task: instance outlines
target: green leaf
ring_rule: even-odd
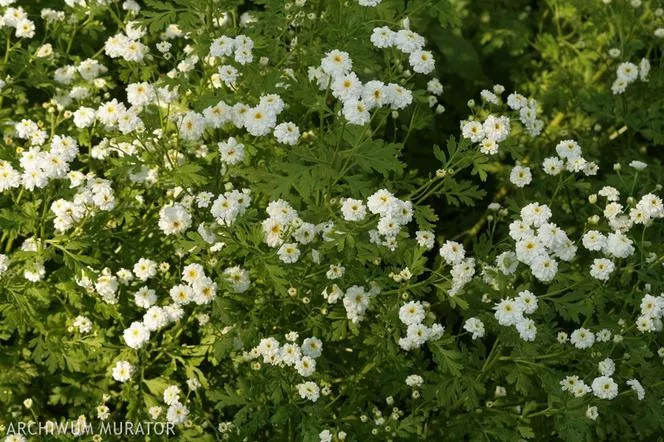
[[[174,170],[171,171],[163,177],[165,183],[178,186],[185,187],[183,188],[201,186],[207,183],[208,179],[201,166],[195,163],[187,163],[182,165],[176,165]]]
[[[429,343],[429,348],[432,352],[434,360],[438,366],[439,369],[444,373],[448,373],[455,377],[461,376],[462,365],[459,361],[460,357],[460,353],[457,351],[444,349],[440,341]]]
[[[432,208],[427,205],[422,206],[416,206],[414,211],[414,215],[416,222],[418,226],[421,230],[435,230],[435,223],[439,220],[438,216]]]
[[[404,165],[398,158],[402,148],[401,144],[387,144],[381,140],[374,140],[372,141],[363,143],[353,148],[341,157],[347,158],[351,163],[365,171],[379,173],[385,175],[390,172],[397,172],[402,170]]]

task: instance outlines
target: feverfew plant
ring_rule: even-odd
[[[480,0],[290,0],[130,0],[0,1],[0,130],[0,341],[2,345],[0,436],[10,442],[27,440],[17,423],[77,423],[55,440],[84,437],[87,424],[148,421],[172,424],[177,440],[411,441],[416,440],[655,440],[663,431],[664,236],[662,191],[664,11],[652,2],[603,1],[509,2],[499,8]]]

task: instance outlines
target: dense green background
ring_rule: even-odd
[[[411,175],[401,178],[408,186],[413,175],[425,178],[441,166],[431,146],[445,145],[450,136],[459,136],[459,121],[469,116],[468,98],[480,103],[479,92],[498,83],[506,87],[506,94],[516,90],[539,101],[546,128],[544,135],[525,144],[507,145],[486,167],[492,172],[481,186],[485,194],[474,207],[455,205],[447,198],[433,196],[429,202],[440,216],[434,227],[440,237],[469,230],[462,238],[479,255],[490,248],[489,240],[478,235],[487,232],[485,204],[498,199],[516,212],[526,201],[549,199],[551,189],[535,185],[527,198],[513,187],[506,189],[507,177],[516,160],[526,160],[536,169],[560,139],[575,138],[583,146],[584,156],[600,162],[600,174],[593,182],[618,185],[612,164],[639,159],[651,164],[641,176],[644,194],[662,179],[662,145],[664,141],[664,77],[662,55],[664,40],[653,37],[654,28],[664,26],[664,18],[655,16],[658,1],[634,9],[628,1],[616,0],[608,7],[599,0],[410,0],[385,0],[379,8],[346,15],[348,4],[330,0],[327,26],[305,30],[306,41],[291,55],[286,43],[281,0],[207,2],[195,0],[181,0],[170,2],[148,2],[146,23],[155,37],[167,23],[194,24],[217,6],[254,12],[264,23],[258,42],[274,59],[297,69],[317,64],[325,50],[347,48],[359,68],[382,77],[384,72],[378,71],[382,57],[367,44],[369,33],[365,20],[397,27],[401,18],[410,17],[412,29],[424,35],[437,60],[437,76],[446,87],[442,99],[445,113],[404,111],[395,119],[390,118],[377,139],[406,141],[403,156]],[[32,393],[46,415],[59,416],[85,408],[98,391],[66,374],[59,378],[46,372],[74,361],[72,372],[86,371],[85,352],[70,351],[68,360],[58,353],[61,336],[47,332],[64,324],[65,311],[49,316],[49,323],[33,326],[19,308],[46,313],[50,307],[48,292],[33,294],[40,301],[29,304],[23,298],[3,303],[3,346],[9,350],[3,355],[0,385],[7,386],[7,402]],[[438,387],[449,395],[428,390],[426,399],[437,403],[428,416],[428,435],[455,434],[487,435],[477,422],[489,423],[491,436],[515,441],[514,420],[506,415],[477,418],[468,411],[487,394],[484,384],[456,380],[463,369],[482,367],[495,341],[489,336],[480,352],[463,340],[449,353],[440,346],[435,356],[425,349],[415,363],[441,377]],[[619,403],[606,405],[606,419],[590,431],[579,415],[551,418],[532,409],[533,418],[517,430],[525,438],[535,429],[544,438],[554,430],[569,440],[601,438],[614,441],[629,430],[629,439],[652,440],[663,425],[651,417],[658,411],[649,403],[649,413],[639,413],[640,404],[630,402],[632,409],[622,415]],[[28,53],[17,52],[5,72],[22,79],[15,89],[23,93],[5,97],[0,116],[3,131],[11,125],[8,119],[30,117],[55,90],[50,68],[33,62],[26,71]],[[373,400],[377,404],[404,382],[402,372],[386,370],[365,379],[354,377],[351,357],[334,368],[350,378],[345,411],[350,415]],[[56,35],[55,48],[79,61],[97,53],[115,24],[114,14],[98,14],[97,21]],[[514,370],[516,365],[505,362],[486,375],[486,387],[508,380],[510,391],[519,391],[538,402],[550,400],[543,391],[556,389],[561,372]],[[568,185],[566,197],[557,202],[556,220],[577,238],[590,211],[585,202],[591,184],[581,182]],[[619,61],[637,61],[646,56],[653,66],[648,83],[635,82],[623,96],[613,96],[609,90]],[[110,97],[125,98],[124,83],[142,78],[153,79],[166,72],[165,63],[138,69],[120,63],[112,65],[119,80],[110,91]],[[231,417],[241,407],[242,401],[223,386],[236,380],[235,368],[219,375],[208,399]],[[146,249],[160,247],[158,237],[136,239],[138,232],[125,231],[117,241],[126,241],[125,253],[113,265],[129,265]],[[283,422],[289,409],[281,407],[278,414],[264,402],[244,413],[258,431],[269,431],[268,417]],[[317,120],[311,113],[315,92],[303,91],[288,111],[290,117],[306,126]],[[459,330],[463,319],[453,304],[441,303],[434,308],[449,330]],[[558,324],[572,329],[591,308],[577,298]],[[34,224],[41,205],[23,204],[24,219],[4,217],[3,228]],[[374,348],[380,348],[384,331],[377,322],[369,334],[368,355],[372,358]],[[42,7],[63,6],[59,1],[33,1],[23,4],[35,17]],[[167,345],[198,344],[199,336],[192,330]],[[367,182],[364,188],[374,189],[384,185],[382,177],[362,170]],[[194,38],[203,56],[213,36],[204,32]],[[251,390],[250,374],[236,381],[238,391]],[[661,275],[643,271],[640,281],[656,284]],[[621,290],[635,283],[636,277],[627,273],[620,282]],[[31,348],[35,365],[24,363],[23,346]],[[351,180],[334,190],[339,194],[352,194]],[[127,223],[140,224],[140,213],[127,211]],[[203,360],[202,371],[217,374],[218,367]],[[79,255],[97,256],[97,249],[86,245]],[[86,373],[88,381],[104,380],[105,373]],[[137,401],[128,406],[127,414],[138,413],[142,405]],[[235,343],[225,342],[219,351],[226,357]],[[412,419],[410,430],[414,434],[425,421]],[[619,48],[622,54],[616,60],[607,55],[610,48]],[[97,242],[104,243],[106,233],[100,221]],[[270,87],[276,78],[266,78],[256,91]],[[94,363],[107,368],[111,359],[105,355]],[[2,244],[11,252],[20,243],[19,239]],[[161,377],[163,367],[155,366],[148,376]],[[264,181],[261,189],[278,191],[272,182]],[[213,315],[225,320],[226,311],[219,306]],[[2,144],[1,154],[13,153],[15,147]],[[570,281],[562,280],[550,289],[552,293]],[[458,178],[480,182],[469,172]],[[249,330],[254,340],[265,330]],[[162,196],[156,192],[153,196],[156,208]],[[517,351],[522,343],[516,340],[509,344]],[[287,436],[278,428],[274,440]],[[201,104],[219,97],[201,97]],[[313,435],[318,428],[302,428]],[[643,356],[634,347],[635,360]],[[32,49],[41,43],[37,34]],[[70,277],[66,270],[55,276]],[[283,391],[292,387],[285,381]],[[285,314],[280,323],[289,323]]]

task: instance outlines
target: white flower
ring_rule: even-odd
[[[328,429],[321,431],[319,434],[319,438],[320,442],[332,442],[332,434]]]
[[[384,106],[388,102],[389,96],[389,90],[383,82],[375,80],[373,80],[366,83],[363,87],[361,94],[361,100],[368,110],[378,107]]]
[[[468,318],[464,324],[463,328],[468,332],[472,333],[472,339],[475,339],[483,337],[485,333],[484,323],[477,318]]]
[[[536,203],[531,203],[523,207],[520,212],[520,215],[522,219],[528,226],[539,227],[548,221],[552,215],[550,208],[546,204],[541,204],[534,202]]]
[[[420,324],[425,317],[425,313],[424,309],[422,305],[419,301],[410,301],[402,306],[399,311],[399,318],[401,322],[407,325]]]
[[[644,399],[645,397],[645,391],[643,387],[639,381],[635,379],[630,379],[626,381],[626,384],[632,388],[632,390],[636,392],[638,400],[640,401]]]
[[[203,268],[201,264],[191,263],[184,267],[182,274],[182,278],[186,283],[192,284],[199,279],[205,277],[205,273]]]
[[[9,258],[6,256],[8,255],[0,254],[0,275],[2,275],[8,269],[9,265]]]
[[[235,45],[234,39],[227,36],[222,36],[212,41],[209,54],[214,57],[230,56],[233,52]]]
[[[598,363],[598,371],[604,376],[612,376],[615,370],[615,364],[613,360],[609,358],[606,358]]]
[[[391,109],[396,110],[403,109],[412,103],[413,99],[413,95],[411,91],[399,85],[394,83],[387,84],[388,99]]]
[[[435,61],[432,53],[428,51],[417,50],[409,54],[409,62],[414,71],[418,73],[425,74],[430,74],[434,70],[435,66]]]
[[[607,329],[601,329],[596,335],[596,341],[599,342],[608,342],[611,338],[611,332]]]
[[[619,65],[617,69],[617,78],[628,83],[632,82],[638,78],[638,68],[635,64],[628,62],[624,62]]]
[[[157,265],[154,261],[144,258],[140,258],[138,262],[134,265],[133,270],[134,274],[139,280],[144,281],[156,275],[157,271]]]
[[[193,288],[187,285],[180,284],[172,287],[169,291],[170,296],[176,304],[185,305],[190,303],[193,299]]]
[[[605,253],[611,256],[619,258],[625,258],[632,255],[635,250],[632,240],[623,234],[618,232],[612,232],[607,237],[607,243],[605,249]]]
[[[433,248],[435,243],[435,238],[433,232],[427,231],[416,231],[416,240],[419,246],[425,248],[429,250]]]
[[[277,253],[281,261],[285,263],[293,263],[297,262],[300,256],[300,251],[298,248],[296,243],[284,243],[279,249]]]
[[[356,99],[350,99],[344,102],[342,112],[347,121],[352,124],[361,126],[365,125],[370,122],[371,117],[369,110],[367,106],[363,101]]]
[[[383,26],[385,27],[378,27],[374,28],[371,35],[370,40],[373,45],[378,48],[385,48],[389,47],[393,45],[396,33],[392,31],[389,27]]]
[[[315,337],[307,338],[303,341],[301,348],[303,354],[312,358],[318,358],[322,353],[322,349],[323,345],[321,340]]]
[[[523,318],[518,322],[516,323],[516,327],[518,332],[521,338],[525,341],[532,341],[535,339],[537,331],[535,323],[532,319]]]
[[[345,221],[361,221],[365,218],[366,214],[366,206],[364,205],[362,200],[359,200],[350,198],[346,198],[343,202],[341,210]]]
[[[143,322],[146,328],[151,331],[155,331],[160,329],[167,325],[169,319],[168,315],[161,307],[157,306],[153,306],[148,309],[143,318]]]
[[[248,271],[239,267],[240,266],[233,266],[225,269],[223,273],[226,280],[231,284],[232,288],[235,293],[242,293],[246,291],[250,286],[251,281],[250,280]]]
[[[367,200],[367,206],[370,212],[374,214],[379,214],[382,216],[387,215],[393,203],[396,199],[394,195],[385,189],[380,189],[370,196]]]
[[[515,325],[523,319],[523,305],[512,298],[504,298],[499,303],[494,306],[495,313],[494,315],[500,325],[506,326]]]
[[[598,195],[606,197],[608,201],[618,201],[619,197],[620,194],[618,190],[613,187],[609,186],[604,186],[598,193]]]
[[[174,204],[172,205],[163,207],[159,213],[160,218],[159,221],[159,228],[167,235],[177,234],[186,231],[191,225],[191,216],[185,208],[180,204]]]
[[[354,285],[347,289],[343,299],[343,303],[346,310],[348,319],[357,324],[363,319],[369,304],[369,294],[365,292],[364,288],[360,286]]]
[[[154,290],[144,286],[134,293],[134,301],[137,306],[148,309],[150,307],[157,301],[157,297]]]
[[[284,144],[290,145],[294,145],[298,142],[300,135],[300,130],[295,124],[291,122],[283,123],[276,126],[273,133],[278,142]]]
[[[328,76],[336,77],[348,73],[352,68],[352,60],[347,52],[337,50],[333,50],[325,54],[327,55],[321,60],[321,68]]]
[[[316,383],[311,381],[309,381],[297,385],[296,387],[301,398],[309,400],[313,402],[316,402],[320,396],[320,389]]]
[[[566,159],[572,161],[580,157],[581,153],[581,148],[577,142],[573,140],[563,140],[558,143],[556,147],[556,151],[560,158]]]
[[[437,78],[432,78],[427,84],[427,91],[434,95],[440,95],[442,94],[444,90],[443,86]]]
[[[595,230],[590,230],[583,236],[582,241],[583,246],[587,249],[591,251],[599,251],[606,247],[606,236],[599,232]]]
[[[580,328],[573,331],[570,337],[570,341],[576,348],[581,349],[585,349],[591,347],[594,343],[595,339],[595,335],[591,331],[584,328]]]
[[[476,121],[469,121],[464,124],[462,128],[462,134],[464,138],[468,138],[473,142],[480,142],[485,136],[482,124]]]
[[[493,92],[486,89],[483,89],[480,93],[480,95],[483,100],[493,104],[498,104],[499,102],[498,96]]]
[[[481,153],[488,155],[493,155],[498,154],[499,146],[495,139],[489,138],[488,137],[481,140],[479,149]]]
[[[591,387],[595,396],[601,399],[606,399],[610,400],[616,397],[618,393],[618,387],[611,377],[607,376],[601,376],[594,379],[591,384]]]
[[[607,281],[614,270],[615,266],[611,260],[603,258],[599,258],[594,260],[591,266],[590,271],[590,275],[596,279],[603,281]]]
[[[245,154],[244,145],[238,141],[235,137],[231,137],[224,142],[218,142],[218,150],[220,154],[220,158],[224,163],[232,165],[242,162]]]
[[[316,362],[314,359],[308,356],[304,356],[295,363],[295,368],[302,377],[308,377],[315,372]]]
[[[517,241],[515,249],[517,259],[522,262],[529,265],[533,264],[536,258],[541,256],[544,257],[548,257],[545,248],[536,237],[533,236]]]
[[[141,322],[134,321],[127,330],[126,328],[123,334],[125,342],[129,347],[136,349],[143,347],[148,341],[150,337],[150,332],[148,328]]]
[[[164,402],[169,405],[172,405],[179,402],[179,397],[181,390],[177,385],[171,385],[164,390],[163,395]]]
[[[599,415],[597,406],[588,406],[585,415],[588,419],[595,420],[596,420]]]
[[[555,176],[559,174],[563,169],[564,164],[562,160],[558,158],[554,157],[547,157],[543,162],[542,167],[543,171],[549,175]]]
[[[504,116],[496,117],[490,114],[486,119],[482,126],[484,135],[489,139],[499,143],[505,140],[509,136],[510,130],[510,122],[508,117]]]
[[[92,322],[87,317],[79,315],[74,319],[76,320],[72,323],[74,327],[78,328],[79,332],[83,334],[88,333],[92,330]]]
[[[96,115],[94,109],[87,107],[79,107],[73,114],[73,121],[75,126],[79,128],[83,128],[90,127],[93,123],[95,119]]]
[[[518,293],[518,297],[516,299],[522,306],[523,310],[525,314],[532,314],[537,310],[538,306],[538,301],[536,296],[532,292],[525,290]]]
[[[612,93],[615,95],[621,94],[625,92],[628,85],[628,82],[622,79],[618,78],[614,81],[614,82],[611,87]]]
[[[642,315],[637,318],[636,324],[639,331],[643,333],[648,332],[652,332],[656,330],[654,321],[651,317]]]
[[[454,241],[446,241],[440,249],[439,252],[440,255],[445,261],[448,265],[454,265],[462,262],[465,257],[465,250],[462,244]]]
[[[647,78],[650,71],[651,67],[649,60],[645,58],[644,58],[640,61],[639,66],[639,77],[641,81],[647,81]]]
[[[410,375],[406,378],[405,382],[407,386],[414,388],[418,388],[422,386],[424,381],[422,377],[419,375]]]
[[[170,405],[167,411],[167,418],[168,422],[178,425],[185,422],[190,411],[183,405],[179,403],[175,403]]]
[[[545,254],[539,254],[533,257],[530,263],[530,267],[533,274],[537,279],[543,282],[548,282],[552,280],[557,273],[558,263]]]
[[[510,180],[515,186],[520,187],[524,187],[532,182],[532,176],[530,168],[517,165],[511,171],[510,176]]]
[[[519,110],[527,106],[528,100],[522,95],[515,92],[508,96],[507,103],[510,108],[514,110]]]
[[[19,38],[30,38],[34,37],[35,33],[35,27],[34,22],[28,19],[22,19],[15,24],[15,36]]]
[[[425,41],[423,37],[416,33],[408,29],[403,29],[396,32],[394,39],[394,45],[400,50],[405,53],[409,54],[416,51],[420,50],[424,47]]]
[[[519,261],[518,261],[515,253],[511,251],[507,251],[502,253],[496,257],[496,264],[498,268],[503,274],[508,275],[513,274],[516,270],[518,266]]]
[[[115,380],[119,382],[125,382],[130,379],[133,372],[134,368],[128,361],[118,361],[112,370],[112,375]]]

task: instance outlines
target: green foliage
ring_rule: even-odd
[[[135,10],[133,2],[40,0],[0,6],[0,300],[0,435],[20,421],[101,422],[175,422],[175,440],[402,441],[429,440],[656,440],[664,432],[662,362],[664,232],[661,225],[664,130],[664,13],[657,1],[521,0],[383,0],[371,8],[356,0],[144,0]],[[347,53],[362,88],[356,91],[322,70],[322,59],[335,49]],[[603,375],[615,380],[617,391],[606,398],[598,387],[575,391],[564,380],[572,375],[589,387]],[[402,32],[386,48],[371,43],[375,27]],[[150,325],[149,337],[135,344],[130,333],[135,324]],[[35,25],[34,35],[23,35],[12,17],[23,16]],[[562,140],[578,141],[580,152],[566,157]],[[577,334],[584,329],[595,339],[585,348]],[[365,84],[382,81],[380,100]],[[250,124],[275,117],[263,133]],[[436,61],[430,72],[417,64],[428,56]],[[320,353],[305,345],[307,337],[320,340]],[[551,209],[543,221],[532,204]],[[471,126],[477,122],[483,135],[473,141]],[[538,303],[532,311],[525,302],[529,291]],[[288,121],[293,139],[278,135]],[[222,36],[233,41],[227,50],[218,47]],[[415,48],[398,47],[422,35]],[[632,66],[638,75],[620,84]],[[528,240],[542,252],[530,257]],[[52,440],[72,440],[68,434],[48,436]],[[74,156],[60,144],[75,143]],[[508,305],[520,312],[512,322]],[[140,86],[150,91],[141,104]]]

